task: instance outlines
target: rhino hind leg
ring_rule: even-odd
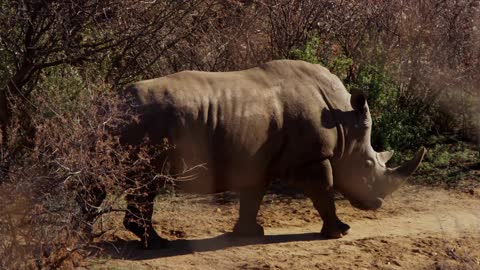
[[[155,194],[150,194],[146,196],[140,195],[128,195],[126,199],[127,201],[127,211],[125,215],[123,223],[126,228],[140,238],[142,247],[147,249],[168,247],[169,241],[159,236],[154,229],[152,223],[153,206]]]
[[[236,224],[233,229],[233,234],[236,236],[248,237],[263,236],[264,234],[264,230],[262,226],[258,224],[256,219],[265,191],[263,190],[245,190],[240,192],[240,213],[239,218]]]

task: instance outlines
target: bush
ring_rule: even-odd
[[[348,90],[355,88],[363,91],[367,96],[373,121],[373,126],[371,139],[373,148],[378,151],[394,149],[397,153],[392,160],[393,164],[398,164],[404,160],[411,158],[415,150],[420,146],[426,146],[430,148],[423,164],[417,173],[417,177],[413,179],[413,183],[431,185],[441,185],[449,187],[459,187],[463,180],[469,180],[470,184],[478,185],[480,177],[473,168],[478,167],[478,160],[480,156],[474,145],[459,141],[459,139],[474,139],[478,132],[477,114],[478,106],[472,105],[478,103],[478,97],[464,90],[452,89],[458,91],[446,91],[446,97],[440,97],[427,93],[422,97],[420,93],[404,86],[401,82],[396,81],[383,64],[358,64],[341,53],[322,55],[318,53],[327,51],[319,38],[315,37],[306,43],[303,49],[296,49],[291,52],[290,58],[297,59],[326,66],[343,81]]]
[[[480,186],[480,156],[472,144],[455,141],[449,141],[444,139],[443,142],[438,142],[430,148],[421,167],[420,167],[416,177],[412,181],[413,183],[427,185],[443,186],[449,188],[465,188],[470,189],[471,187]]]
[[[198,0],[192,1],[130,1],[116,2],[92,0],[79,3],[70,1],[0,1],[2,9],[0,35],[0,184],[0,268],[42,267],[47,268],[59,267],[73,257],[81,254],[89,239],[88,229],[98,216],[109,209],[108,204],[98,205],[98,196],[104,196],[103,189],[118,197],[135,190],[135,185],[143,183],[127,176],[129,168],[140,171],[136,176],[153,181],[159,177],[150,169],[151,150],[143,148],[134,152],[123,149],[110,131],[134,117],[125,113],[123,103],[111,91],[131,81],[159,76],[187,69],[218,71],[236,70],[253,66],[271,59],[289,57],[322,64],[340,77],[348,88],[361,88],[368,94],[374,122],[373,145],[377,150],[394,149],[409,155],[410,149],[446,134],[465,140],[479,139],[480,131],[479,81],[478,18],[479,5],[472,1],[414,1],[374,3],[370,1],[317,1],[313,0],[237,1]],[[461,156],[465,153],[471,159],[471,151],[452,146],[432,147],[432,156],[428,156],[425,171],[434,175],[429,166],[448,171],[454,159],[466,162]],[[111,85],[90,83],[93,81],[108,81]]]
[[[345,85],[349,89],[356,88],[364,91],[367,95],[374,125],[372,132],[372,144],[374,148],[378,150],[391,149],[400,150],[413,149],[425,144],[432,130],[433,124],[432,119],[437,112],[431,104],[424,104],[409,93],[404,92],[399,85],[395,83],[384,69],[380,67],[371,65],[365,65],[358,70],[360,70],[354,81]]]
[[[9,178],[0,187],[0,252],[0,269],[34,268],[43,269],[73,268],[80,257],[88,255],[87,248],[92,238],[92,226],[101,215],[113,211],[126,211],[112,208],[123,196],[139,192],[141,186],[153,182],[164,183],[165,178],[153,170],[150,162],[161,149],[153,152],[149,149],[141,147],[133,151],[120,145],[118,141],[117,130],[126,124],[135,121],[135,114],[129,111],[127,104],[112,93],[107,85],[93,85],[75,82],[80,79],[74,70],[61,70],[55,69],[42,84],[46,93],[42,99],[38,98],[35,106],[40,113],[33,117],[33,122],[36,132],[33,148],[29,151],[23,151],[12,164]],[[63,82],[56,79],[58,73],[69,74],[69,79]],[[104,200],[108,192],[109,200]]]
[[[396,83],[392,79],[384,68],[379,66],[367,64],[358,68],[356,74],[351,78],[347,78],[353,64],[353,60],[341,54],[333,57],[320,60],[317,54],[321,46],[320,41],[316,36],[307,42],[302,50],[298,49],[291,51],[292,58],[326,66],[333,73],[340,77],[348,90],[355,88],[361,90],[367,94],[373,121],[372,140],[373,147],[378,150],[392,149],[399,150],[412,149],[424,144],[433,127],[432,116],[436,113],[435,108],[423,103],[407,93],[401,91],[401,87]]]
[[[303,49],[295,49],[290,52],[290,58],[305,61],[314,64],[320,64],[320,60],[318,59],[317,52],[320,46],[320,39],[315,36],[308,41],[307,41]]]
[[[303,49],[295,49],[290,52],[290,58],[304,61],[315,64],[321,64],[329,69],[333,73],[337,75],[338,77],[344,81],[347,78],[348,72],[353,63],[352,59],[342,54],[334,56],[330,55],[326,55],[322,57],[317,55],[322,48],[321,40],[317,36],[313,36],[309,41],[307,41]]]

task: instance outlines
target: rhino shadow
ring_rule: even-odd
[[[224,249],[231,247],[237,247],[262,244],[271,244],[303,241],[302,242],[310,241],[327,240],[321,237],[319,233],[281,234],[283,235],[269,235],[261,237],[251,238],[234,238],[229,232],[218,236],[208,238],[187,240],[186,239],[172,240],[168,248],[146,250],[141,248],[138,241],[132,240],[128,241],[122,240],[118,240],[114,242],[103,242],[98,246],[108,255],[114,259],[141,260],[178,256],[200,252],[214,251]]]

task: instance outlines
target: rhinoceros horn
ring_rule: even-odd
[[[401,178],[406,178],[412,174],[418,167],[422,160],[427,150],[423,147],[421,147],[416,153],[414,157],[409,161],[406,162],[402,165],[398,167],[391,169],[393,174]]]
[[[383,187],[379,192],[384,196],[391,193],[400,187],[413,172],[417,169],[423,158],[427,150],[422,146],[416,153],[414,157],[410,160],[399,166],[395,168],[387,168],[387,181]]]

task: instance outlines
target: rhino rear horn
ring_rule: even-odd
[[[395,175],[405,178],[411,175],[418,167],[423,159],[425,154],[426,154],[426,149],[422,146],[416,153],[414,157],[409,161],[406,162],[402,165],[393,169],[392,170]]]
[[[385,164],[391,159],[394,154],[394,151],[392,150],[388,151],[386,151],[377,153],[379,161],[383,162],[383,164]]]

